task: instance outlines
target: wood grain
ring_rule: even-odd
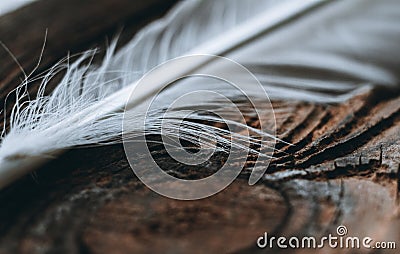
[[[256,245],[257,238],[266,232],[272,235],[294,236],[335,234],[337,225],[346,225],[351,236],[370,236],[376,240],[400,242],[399,229],[400,95],[378,90],[363,94],[341,105],[324,106],[298,102],[273,101],[274,109],[285,108],[285,112],[277,113],[277,130],[280,138],[295,145],[277,144],[279,150],[262,180],[254,186],[248,186],[247,179],[253,160],[248,158],[248,166],[231,186],[214,196],[200,201],[176,201],[159,196],[144,186],[132,173],[121,145],[72,150],[39,170],[0,192],[0,253],[205,253],[229,253],[286,252],[278,249],[259,249]],[[46,28],[48,32],[46,47],[38,73],[48,68],[69,52],[76,53],[95,46],[104,47],[106,40],[121,31],[121,45],[145,24],[163,14],[173,3],[169,1],[155,1],[137,2],[125,0],[90,0],[82,1],[42,0],[0,18],[0,39],[16,57],[27,72],[33,69],[38,59]],[[0,50],[0,101],[3,105],[7,93],[19,84],[21,71],[5,50]],[[167,160],[165,151],[154,146],[163,167],[171,171],[176,171],[174,164]],[[363,253],[367,250],[323,249],[315,253]],[[179,174],[188,176],[194,172],[200,176],[208,172],[195,168],[187,167],[179,170]],[[222,155],[211,163],[211,170],[217,169]],[[296,253],[309,253],[313,251],[303,249]]]

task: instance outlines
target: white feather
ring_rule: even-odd
[[[72,64],[61,62],[50,70],[44,77],[36,99],[23,104],[18,102],[25,99],[27,81],[17,89],[17,102],[8,121],[9,131],[4,128],[0,148],[0,188],[45,161],[48,156],[54,156],[61,150],[76,146],[119,142],[121,134],[122,111],[128,99],[129,93],[140,78],[151,69],[164,61],[191,53],[222,54],[248,67],[262,82],[271,98],[303,100],[321,102],[340,102],[371,86],[397,86],[399,82],[399,59],[393,56],[400,46],[398,5],[396,1],[387,1],[361,0],[332,2],[314,1],[238,1],[185,1],[176,6],[166,17],[147,26],[124,47],[115,53],[115,43],[111,44],[101,65],[95,66],[84,62],[93,56],[94,51],[88,51]],[[44,96],[44,90],[49,80],[64,67],[67,73],[50,96]],[[162,77],[160,82],[142,93],[135,94],[134,100],[129,102],[134,107],[140,106],[140,102],[154,93],[162,84]],[[200,130],[195,123],[189,124],[183,137],[189,140]],[[216,89],[232,97],[237,96],[235,92],[220,88],[215,84],[209,82],[205,88]],[[225,131],[208,126],[205,130],[219,133],[218,137],[221,142],[226,142]],[[198,62],[169,75],[179,76],[189,69],[198,67],[204,63]],[[246,127],[250,131],[273,138],[270,133],[260,133],[257,129]],[[177,135],[176,130],[180,126],[172,125],[171,135]],[[154,123],[160,120],[157,109],[154,113]],[[231,144],[241,146],[240,140],[245,137],[237,136],[237,141]],[[226,111],[223,105],[209,104]],[[201,116],[203,120],[217,120],[207,116]],[[179,88],[172,88],[167,92],[176,93]],[[157,133],[159,129],[155,128],[147,131]],[[160,112],[166,106],[160,103]],[[270,147],[267,141],[264,147]],[[138,133],[143,130],[138,126]]]

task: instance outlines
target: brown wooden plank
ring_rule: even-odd
[[[259,249],[255,240],[266,231],[277,236],[323,235],[335,232],[338,225],[345,224],[353,236],[369,236],[378,240],[399,241],[399,206],[400,118],[399,114],[400,96],[386,92],[372,91],[341,105],[322,106],[296,102],[274,102],[274,108],[291,108],[277,115],[278,135],[296,146],[276,145],[282,150],[273,161],[264,178],[255,186],[247,186],[248,169],[226,190],[212,197],[198,201],[176,201],[159,196],[144,186],[132,173],[121,145],[72,150],[37,171],[35,175],[25,177],[0,193],[0,253],[155,253],[160,252],[183,253],[216,253],[227,252],[240,253],[275,252],[279,250]],[[48,40],[39,72],[49,67],[68,52],[79,52],[95,46],[104,47],[105,38],[111,38],[123,28],[121,45],[144,24],[161,15],[171,6],[171,2],[160,1],[92,0],[42,0],[0,18],[0,39],[13,53],[28,72],[35,66],[43,41],[45,31],[48,27]],[[6,94],[19,83],[21,72],[5,50],[0,50],[0,98],[4,99]],[[200,176],[210,173],[200,168],[184,167],[177,172],[184,176]],[[171,171],[177,171],[176,166],[167,159],[165,151],[156,149],[163,166]],[[350,250],[324,249],[324,253],[355,253]],[[223,156],[216,156],[209,170],[216,170]],[[310,250],[298,250],[297,253],[310,253]]]

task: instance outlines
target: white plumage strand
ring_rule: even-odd
[[[260,79],[271,98],[304,100],[319,102],[340,102],[372,86],[384,86],[397,87],[399,79],[399,59],[392,55],[399,50],[400,38],[398,3],[394,1],[361,0],[330,2],[308,1],[215,1],[186,1],[179,4],[164,18],[144,28],[124,47],[115,54],[115,43],[111,44],[101,65],[95,66],[83,62],[93,56],[94,51],[88,51],[72,64],[64,61],[54,66],[44,77],[36,99],[23,104],[18,103],[27,97],[26,82],[17,89],[17,102],[8,121],[10,128],[8,132],[3,131],[0,149],[0,187],[42,164],[46,157],[55,155],[58,151],[75,146],[117,142],[121,134],[122,110],[127,100],[127,91],[148,71],[164,61],[190,53],[222,54],[246,66]],[[62,69],[66,69],[66,75],[50,96],[44,96],[44,90],[49,80]],[[224,93],[235,97],[235,92],[224,89]],[[194,123],[187,130],[198,130]],[[186,133],[186,139],[192,139],[191,133]],[[218,89],[212,84],[207,84],[209,88]],[[224,135],[219,135],[220,140],[224,142]],[[154,120],[159,120],[155,111]],[[148,131],[158,132],[157,128]],[[173,87],[169,92],[174,93]],[[204,120],[211,119],[204,116]]]

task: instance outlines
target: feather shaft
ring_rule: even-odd
[[[222,55],[257,37],[263,35],[275,27],[325,2],[318,0],[306,0],[286,3],[278,5],[274,8],[269,9],[235,28],[230,30],[214,39],[209,41],[187,53],[186,55],[201,54]],[[206,64],[205,58],[200,58],[187,65],[172,67],[176,72],[170,72],[171,66],[165,71],[152,76],[152,79],[146,89],[135,90],[135,95],[128,101],[129,96],[137,83],[135,83],[124,88],[101,101],[76,114],[64,122],[57,123],[48,129],[49,132],[61,128],[67,124],[84,125],[104,117],[111,113],[120,111],[124,109],[132,109],[159,91],[164,86],[166,82],[177,77],[180,77]],[[47,162],[49,158],[60,154],[62,150],[48,151],[47,156],[22,156],[0,158],[0,190],[15,180]]]

